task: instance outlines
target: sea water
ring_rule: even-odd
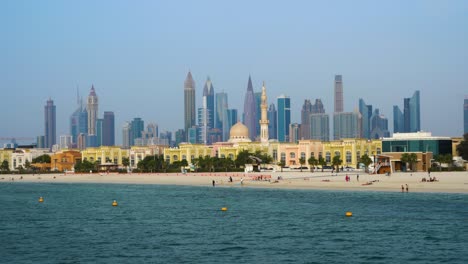
[[[461,194],[324,191],[239,188],[103,184],[60,184],[18,183],[0,183],[0,263],[468,263],[468,195]],[[352,218],[344,216],[347,211],[353,212]],[[116,207],[111,206],[114,199],[120,204]],[[44,197],[44,203],[37,202],[40,196]],[[227,207],[228,211],[221,211],[221,207]]]

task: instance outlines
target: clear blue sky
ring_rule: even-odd
[[[461,136],[463,127],[463,98],[468,92],[468,1],[214,1],[19,1],[0,1],[0,87],[1,91],[0,118],[0,137],[17,136],[35,136],[44,134],[44,105],[50,96],[57,106],[57,135],[69,133],[69,117],[76,107],[76,86],[86,96],[93,83],[100,100],[99,111],[115,111],[116,118],[117,142],[121,142],[121,127],[124,121],[139,117],[159,124],[160,128],[173,131],[183,127],[183,83],[188,70],[192,70],[197,86],[197,102],[200,106],[203,85],[207,75],[211,77],[216,92],[224,91],[228,93],[230,107],[242,110],[248,75],[252,75],[255,90],[260,91],[262,81],[266,81],[269,103],[284,93],[291,97],[294,122],[300,121],[300,110],[304,99],[322,98],[328,113],[333,109],[333,79],[335,74],[342,74],[344,83],[345,111],[351,111],[357,107],[359,97],[376,107],[388,118],[391,130],[393,126],[392,105],[403,105],[403,98],[412,96],[415,90],[421,90],[421,128],[436,135]]]

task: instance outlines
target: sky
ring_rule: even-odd
[[[183,127],[183,84],[188,71],[192,72],[196,84],[197,108],[201,105],[202,89],[207,76],[211,78],[215,91],[228,93],[229,108],[237,108],[241,115],[249,73],[256,91],[260,91],[262,82],[266,83],[268,102],[275,102],[278,96],[285,94],[291,97],[293,122],[300,122],[300,110],[305,99],[322,99],[327,113],[333,112],[333,83],[335,73],[343,76],[345,111],[352,111],[357,108],[359,98],[379,109],[389,120],[389,129],[393,131],[393,105],[403,106],[403,98],[412,96],[417,89],[421,91],[421,128],[438,136],[461,136],[463,132],[463,99],[468,93],[468,1],[306,1],[178,1],[26,1],[0,1],[0,89],[1,93],[0,116],[0,137],[34,137],[44,134],[44,107],[49,97],[54,101],[57,111],[57,136],[69,133],[69,117],[77,106],[77,88],[81,95],[87,96],[93,84],[99,99],[99,117],[106,111],[115,111],[116,143],[121,143],[121,129],[124,122],[139,116],[146,122],[158,123],[160,131],[174,131]]]

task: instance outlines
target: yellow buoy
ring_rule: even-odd
[[[353,215],[352,212],[348,212],[350,211],[346,212],[345,216],[346,214],[346,217],[351,217]]]
[[[118,206],[118,204],[116,200],[114,200],[112,204],[112,206]]]
[[[221,211],[227,211],[228,210],[227,207],[223,207],[222,206]]]
[[[39,200],[38,200],[41,204],[44,200],[43,197],[39,197]]]

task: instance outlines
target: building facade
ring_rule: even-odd
[[[343,86],[342,75],[335,75],[334,86],[334,113],[340,113],[344,111],[343,89]]]
[[[185,80],[184,85],[184,129],[186,132],[192,127],[196,125],[196,113],[195,108],[196,110],[195,97],[195,83],[192,76],[191,72],[189,71]]]
[[[360,138],[360,120],[358,112],[342,112],[340,113],[334,113],[334,121],[333,132],[334,130],[333,136],[334,134],[333,140],[337,140],[345,138]]]
[[[449,137],[433,137],[430,132],[417,132],[413,133],[394,133],[392,138],[383,138],[382,142],[383,148],[383,152],[432,152],[434,156],[439,155],[453,154],[452,145],[452,139]]]
[[[278,128],[277,123],[277,111],[274,103],[271,103],[269,107],[267,115],[268,115],[269,125],[268,124],[269,138],[272,139],[276,139],[278,138],[277,135]]]
[[[359,100],[359,111],[361,115],[361,133],[360,138],[370,139],[371,137],[371,119],[373,112],[372,105],[367,105],[361,97]]]
[[[55,146],[57,137],[56,136],[56,107],[52,99],[49,99],[46,104],[44,108],[44,112],[45,132],[45,147],[51,149],[54,144]]]
[[[87,148],[81,152],[82,156],[82,161],[87,160],[91,162],[97,162],[100,164],[114,164],[122,167],[122,158],[129,158],[129,149],[123,149],[119,147],[115,146],[100,146],[102,147]]]
[[[97,95],[95,91],[94,85],[92,85],[90,92],[87,99],[87,104],[88,124],[88,134],[91,135],[96,135],[96,124],[98,116],[98,99]]]
[[[102,143],[103,146],[114,146],[115,144],[115,120],[114,113],[110,111],[105,111],[104,114],[103,122]]]
[[[289,140],[289,127],[291,123],[291,102],[289,97],[285,95],[282,95],[277,98],[278,111],[277,109],[277,124],[278,128],[277,133],[279,143],[280,142],[288,142]]]
[[[256,130],[258,121],[256,109],[256,102],[252,84],[251,77],[249,76],[247,88],[247,91],[245,95],[244,105],[243,122],[248,128],[249,130],[249,136],[251,140],[255,140],[255,139],[257,135],[257,131]]]
[[[311,135],[310,138],[314,140],[327,141],[329,141],[330,133],[330,124],[329,115],[324,113],[318,113],[314,114],[310,114],[310,131]]]

